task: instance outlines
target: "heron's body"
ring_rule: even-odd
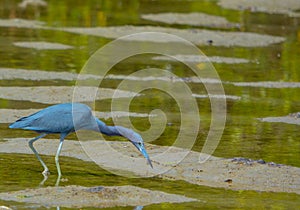
[[[84,104],[76,103],[73,104],[69,103],[64,104],[59,104],[48,107],[40,111],[26,117],[21,118],[14,123],[9,126],[11,128],[18,128],[35,131],[39,133],[48,133],[46,134],[55,133],[63,133],[67,134],[75,131],[75,120],[81,121],[82,125],[81,127],[84,128],[85,124],[89,125],[93,119],[95,121],[90,108]],[[90,127],[86,126],[88,130],[92,130],[91,125]],[[73,113],[76,114],[76,118],[73,118]]]
[[[104,134],[112,136],[122,136],[126,138],[133,143],[136,148],[142,153],[152,168],[151,162],[147,153],[144,147],[143,141],[140,135],[132,130],[125,128],[121,126],[108,126],[103,122],[97,118],[93,116],[91,109],[87,105],[79,103],[67,103],[63,104],[59,104],[48,107],[40,111],[26,117],[21,118],[15,122],[10,125],[9,128],[18,128],[22,129],[35,131],[42,134],[41,135],[29,141],[29,145],[43,166],[44,170],[43,174],[46,176],[49,172],[48,168],[42,160],[33,146],[33,142],[43,137],[48,134],[61,134],[60,142],[55,158],[59,177],[60,179],[61,174],[58,160],[59,156],[62,146],[64,138],[70,133],[79,130],[90,130],[103,133]]]

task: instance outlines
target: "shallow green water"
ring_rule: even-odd
[[[216,1],[163,1],[159,2],[147,1],[72,1],[68,0],[58,1],[48,1],[47,9],[30,9],[23,11],[17,8],[17,1],[0,1],[0,19],[19,18],[44,21],[47,26],[61,27],[66,26],[87,27],[96,26],[143,25],[164,26],[178,28],[192,28],[191,26],[162,24],[141,19],[139,14],[165,12],[204,12],[215,15],[221,15],[233,22],[238,22],[243,25],[241,31],[283,36],[287,40],[280,44],[254,48],[203,46],[199,48],[208,56],[222,56],[244,58],[254,61],[246,64],[214,64],[222,81],[240,82],[263,81],[277,81],[300,82],[300,43],[299,18],[291,18],[281,15],[269,15],[261,13],[240,12],[222,9],[216,5]],[[281,116],[300,111],[300,93],[298,88],[282,88],[240,87],[225,83],[224,87],[226,94],[240,96],[242,100],[228,100],[226,126],[221,141],[213,155],[221,157],[235,157],[239,156],[300,167],[300,146],[298,126],[280,123],[263,123],[256,119],[262,117]],[[244,191],[234,191],[198,186],[179,181],[169,181],[156,178],[140,179],[129,179],[111,174],[101,169],[94,164],[63,157],[60,161],[64,176],[69,180],[62,185],[76,184],[85,186],[130,184],[151,189],[180,194],[199,199],[199,202],[180,204],[164,204],[147,206],[143,209],[227,209],[253,209],[261,207],[268,209],[296,209],[300,202],[299,196],[293,194]],[[79,72],[89,57],[99,48],[111,40],[98,37],[73,34],[59,31],[0,27],[0,67],[32,69],[55,71]],[[36,187],[41,180],[40,165],[33,155],[7,154],[0,154],[0,192]],[[130,109],[134,112],[147,113],[154,109],[161,109],[167,114],[170,125],[158,139],[151,143],[162,145],[172,145],[180,127],[179,109],[174,100],[157,90],[147,90],[144,95],[133,100]],[[113,67],[111,74],[125,75],[147,67],[168,68],[181,77],[187,77],[192,75],[182,64],[150,60],[148,55],[141,55],[126,60]],[[194,149],[200,152],[209,129],[210,117],[210,104],[208,99],[197,99],[201,117],[201,127]],[[71,50],[39,50],[16,47],[12,43],[17,41],[43,41],[56,42],[76,46]],[[74,81],[52,80],[32,81],[17,79],[17,80],[0,80],[0,86],[30,86],[75,85]],[[0,108],[21,109],[46,107],[48,105],[34,102],[0,99]],[[7,124],[0,124],[0,138],[32,137],[36,134],[31,132],[7,130]],[[132,118],[133,123],[138,129],[145,130],[149,127],[148,119]],[[111,100],[96,101],[96,106],[99,111],[110,111]],[[101,86],[116,88],[121,80],[105,80]],[[188,84],[193,91],[203,92],[203,86],[198,84]],[[55,171],[53,157],[44,157],[49,166]],[[56,176],[51,176],[46,185],[54,185]],[[6,204],[22,208],[21,204],[7,202]],[[129,207],[113,209],[133,209]],[[75,139],[73,134],[69,139]]]

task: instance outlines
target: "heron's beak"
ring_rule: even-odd
[[[132,142],[134,145],[141,153],[147,160],[148,164],[152,167],[150,168],[153,168],[153,166],[149,156],[145,148],[143,143]]]

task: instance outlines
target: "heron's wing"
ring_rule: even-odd
[[[18,120],[9,127],[14,128],[20,128],[28,130],[31,130],[39,132],[54,133],[70,132],[73,128],[72,113],[67,111],[68,110],[55,110],[55,113],[50,110],[45,109],[26,117],[24,117]]]
[[[10,125],[10,128],[20,128],[39,132],[54,133],[66,133],[73,132],[75,129],[74,123],[76,126],[76,128],[80,128],[81,123],[83,125],[87,124],[92,115],[90,108],[83,104],[74,104],[68,103],[70,104],[60,104],[51,106],[44,109],[29,116],[21,118],[14,123]]]

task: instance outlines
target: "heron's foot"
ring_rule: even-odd
[[[42,173],[46,178],[49,174],[50,176],[50,171],[47,169],[45,169]]]
[[[70,181],[66,178],[61,178],[61,176],[58,176],[55,186],[58,187],[61,182],[67,182]]]
[[[58,176],[55,186],[58,187],[60,183],[61,179],[61,176]]]
[[[41,187],[45,185],[44,184],[47,180],[48,178],[49,177],[44,175],[44,179],[40,182],[39,186]]]

